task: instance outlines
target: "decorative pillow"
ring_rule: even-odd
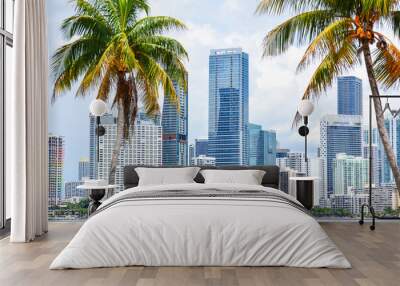
[[[172,184],[177,184],[194,183],[194,179],[198,173],[200,169],[199,167],[175,168],[152,168],[138,167],[134,169],[138,175],[139,179],[138,186],[159,185]]]
[[[204,178],[206,184],[215,183],[231,183],[240,184],[257,185],[261,185],[264,176],[266,172],[261,170],[215,170],[209,169],[211,170],[203,170],[200,172]]]

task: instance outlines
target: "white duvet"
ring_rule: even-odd
[[[50,269],[108,267],[136,265],[153,266],[277,266],[351,268],[350,264],[316,221],[310,216],[290,205],[260,199],[232,198],[161,198],[126,201],[112,204],[123,196],[129,196],[130,192],[176,190],[202,190],[212,188],[220,190],[261,190],[295,200],[282,192],[274,189],[260,186],[222,184],[185,184],[131,188],[106,200],[101,206],[104,210],[88,219],[68,245],[51,264]]]

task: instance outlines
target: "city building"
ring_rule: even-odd
[[[396,157],[397,164],[400,166],[400,117],[394,117],[389,111],[385,115],[384,123],[387,131],[390,143]],[[377,135],[378,155],[380,162],[380,169],[379,167],[380,175],[380,184],[390,184],[394,182],[394,179],[389,162],[386,155],[381,139]]]
[[[64,180],[64,164],[65,146],[65,142],[64,137],[55,135],[49,134],[48,139],[48,176],[49,180],[48,185],[48,206],[53,207],[57,205],[62,201],[62,197]]]
[[[258,163],[263,152],[262,148],[261,139],[262,126],[257,124],[250,123],[248,124],[249,140],[249,165],[252,166],[258,165]]]
[[[304,153],[300,152],[288,152],[286,157],[277,158],[276,161],[276,165],[280,167],[281,168],[289,168],[296,171],[298,173],[300,173],[304,175],[307,174],[307,170],[306,166],[307,166]]]
[[[333,161],[338,153],[345,153],[345,154],[357,157],[362,157],[362,117],[353,115],[326,115],[321,119],[320,126],[320,153],[321,157],[324,161],[325,166],[324,169],[326,173],[325,178],[325,183],[327,190],[327,194],[328,196],[334,193],[333,184]]]
[[[247,132],[249,117],[249,55],[239,48],[225,49],[211,50],[209,58],[209,107],[208,148],[208,155],[216,158],[216,165],[248,165],[248,130]]]
[[[345,153],[339,153],[333,161],[333,177],[334,194],[347,194],[350,188],[363,188],[368,185],[369,164],[368,159],[361,157],[356,157],[344,154]]]
[[[208,139],[195,139],[195,146],[194,144],[195,151],[195,156],[197,157],[201,155],[203,155],[207,156],[208,154]]]
[[[72,198],[78,198],[76,197],[83,198],[88,198],[88,195],[87,190],[83,189],[76,188],[84,183],[81,181],[73,181],[71,182],[66,182],[65,185],[65,195],[64,200],[68,200]]]
[[[85,178],[90,178],[90,162],[87,158],[83,158],[79,161],[78,166],[78,177],[79,181],[82,181],[84,177]]]
[[[298,172],[294,170],[286,167],[282,167],[281,169],[280,167],[279,178],[279,190],[280,190],[294,197],[296,197],[296,182],[291,180],[288,180],[292,177],[296,177]]]
[[[331,196],[330,200],[330,207],[334,209],[344,209],[348,211],[353,215],[360,215],[361,207],[363,204],[367,204],[369,200],[369,192],[368,188],[351,188],[347,194],[336,194]],[[372,204],[376,213],[383,213],[385,209],[398,209],[400,205],[399,195],[394,185],[387,185],[385,186],[373,187],[372,190],[372,197],[371,195]]]
[[[276,158],[284,158],[288,157],[288,153],[290,152],[290,149],[281,148],[277,148],[276,154]]]
[[[362,84],[362,80],[356,77],[352,76],[344,76],[342,77],[338,77],[337,82],[337,94],[338,98],[337,103],[337,113],[341,115],[358,115],[363,116],[363,105],[362,98],[363,100]]]
[[[192,160],[195,156],[195,146],[194,144],[190,144],[189,147],[189,158],[188,162],[191,164],[192,164]]]
[[[253,166],[258,165],[276,165],[276,152],[277,148],[276,131],[268,131],[262,130],[262,127],[260,125],[249,123],[248,127],[249,137],[248,142],[249,140],[249,165]]]
[[[164,100],[162,114],[162,130],[163,134],[162,138],[163,148],[163,156],[162,164],[165,166],[184,166],[188,165],[188,92],[182,87],[175,82],[174,85],[179,102],[179,110],[174,102],[169,99],[168,96],[164,96]]]
[[[97,179],[97,163],[98,165],[97,158],[97,138],[96,134],[97,118],[94,116],[90,114],[89,117],[89,175],[90,179]],[[100,118],[100,124],[105,124],[109,125],[115,123],[115,117],[111,114],[106,114]]]
[[[160,166],[162,163],[162,127],[159,121],[148,118],[142,114],[136,119],[134,129],[131,129],[129,137],[124,143],[120,151],[116,172],[115,182],[117,186],[116,192],[123,191],[123,170],[125,165],[143,165]],[[105,135],[100,137],[99,142],[99,153],[98,178],[108,180],[111,162],[112,154],[117,133],[117,125],[114,120],[112,123],[102,124],[106,130]],[[106,117],[113,116],[107,113]]]
[[[194,157],[192,158],[191,165],[194,166],[215,166],[216,164],[216,159],[213,157],[209,157],[204,155],[200,155],[196,157]]]
[[[321,157],[317,157],[315,158],[310,158],[309,160],[309,164],[310,176],[317,178],[314,183],[314,205],[317,206],[325,206],[326,204],[327,196],[327,192],[325,184],[325,166],[324,161]]]
[[[378,186],[380,185],[382,181],[381,177],[382,173],[382,166],[381,153],[379,149],[378,145],[374,144],[371,145],[372,165],[372,177],[371,175],[372,184]],[[363,149],[363,158],[368,159],[369,161],[370,151],[369,146],[364,144]]]

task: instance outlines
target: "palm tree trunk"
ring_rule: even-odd
[[[378,131],[381,139],[381,141],[393,174],[398,192],[400,193],[400,173],[399,169],[397,165],[396,157],[394,153],[393,149],[390,143],[389,137],[384,123],[384,116],[380,97],[374,97],[373,100]],[[373,96],[378,96],[380,95],[376,79],[374,74],[373,67],[373,63],[370,49],[368,41],[364,41],[362,44],[362,48],[367,72],[371,90]]]
[[[113,150],[109,175],[109,184],[114,186],[115,182],[115,176],[120,150],[122,146],[124,138],[124,134],[125,118],[122,100],[118,100],[117,105],[118,114],[117,117],[117,132],[116,139]]]

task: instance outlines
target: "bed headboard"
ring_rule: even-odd
[[[251,169],[262,170],[267,171],[263,178],[262,183],[263,186],[272,188],[279,189],[279,166],[232,166],[210,167],[206,167],[201,167],[201,169],[212,169],[235,170],[247,170]],[[139,178],[135,170],[136,167],[146,167],[159,168],[152,166],[139,166],[129,165],[124,167],[124,189],[132,188],[138,186]],[[204,183],[204,178],[199,172],[194,180],[198,183]],[[162,168],[168,168],[167,166]]]

